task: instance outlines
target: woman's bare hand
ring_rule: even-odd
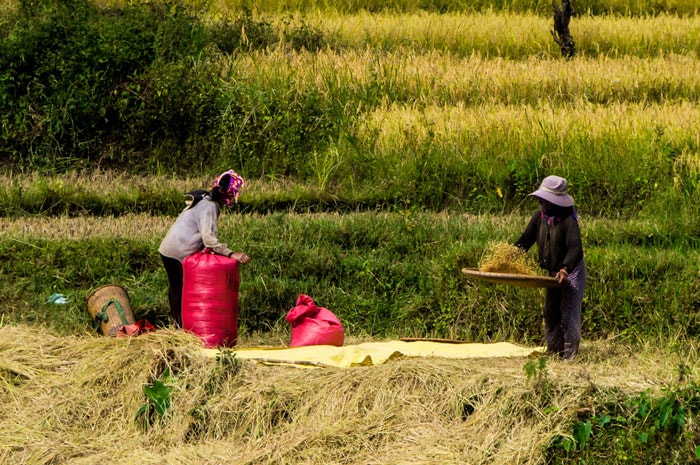
[[[555,276],[559,284],[564,284],[562,283],[568,282],[568,272],[563,268],[559,270]]]
[[[230,258],[232,258],[238,261],[238,262],[242,264],[246,264],[250,262],[250,257],[244,253],[236,252],[235,252],[230,255]]]

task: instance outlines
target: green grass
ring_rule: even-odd
[[[515,241],[527,218],[519,215],[473,217],[453,214],[434,214],[408,210],[394,213],[317,214],[223,215],[220,228],[222,241],[252,256],[252,262],[243,268],[240,295],[240,324],[242,333],[285,327],[284,317],[302,292],[339,315],[350,334],[367,334],[378,337],[445,337],[476,341],[511,340],[526,343],[541,343],[541,319],[542,291],[486,284],[467,280],[459,271],[464,267],[476,267],[489,241],[497,239]],[[123,285],[131,296],[136,315],[162,323],[167,313],[165,274],[157,254],[157,246],[169,224],[167,218],[129,215],[103,222],[102,231],[84,225],[86,219],[53,219],[41,225],[29,218],[16,220],[0,237],[0,273],[8,284],[0,291],[4,304],[4,320],[9,323],[31,323],[49,327],[62,334],[79,334],[92,329],[85,307],[86,294],[99,285],[107,283]],[[696,338],[700,333],[697,305],[700,300],[700,282],[697,239],[656,223],[633,220],[597,220],[584,217],[583,224],[589,282],[584,303],[584,338],[599,339],[621,333],[652,337],[670,334]],[[64,306],[43,303],[55,291],[70,296],[71,304]]]

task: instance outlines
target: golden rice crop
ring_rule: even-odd
[[[542,155],[542,160],[554,169],[573,170],[578,167],[592,176],[599,174],[600,179],[618,171],[620,160],[617,150],[595,150],[595,146],[616,147],[634,147],[641,140],[657,140],[660,135],[657,128],[663,127],[663,143],[681,147],[692,147],[700,145],[700,134],[693,129],[700,115],[697,105],[688,102],[672,104],[641,104],[595,105],[583,103],[577,105],[563,106],[544,103],[537,107],[530,106],[488,105],[469,107],[459,104],[451,106],[425,106],[392,104],[367,114],[355,127],[358,140],[371,140],[374,153],[391,157],[395,153],[401,153],[402,160],[406,159],[404,153],[428,143],[445,148],[443,157],[456,163],[467,158],[478,162],[483,156],[479,149],[495,147],[483,169],[506,165],[523,153],[535,137],[546,139],[554,149]],[[674,174],[681,180],[698,172],[698,154],[688,148],[683,150],[674,163]],[[631,157],[624,162],[631,172],[641,172],[659,162],[657,153],[650,153],[646,156]],[[573,156],[571,143],[576,140],[587,141],[581,147],[588,147],[585,158]],[[461,147],[457,152],[447,148]]]
[[[435,140],[444,141],[450,144],[465,143],[464,136],[488,138],[499,132],[502,139],[507,134],[509,142],[531,139],[533,133],[547,133],[554,138],[564,140],[577,131],[585,132],[589,138],[602,138],[617,134],[639,134],[658,125],[664,127],[664,137],[675,142],[685,140],[700,142],[700,135],[692,130],[700,114],[697,105],[687,102],[672,104],[636,104],[596,105],[583,103],[562,107],[543,102],[541,106],[517,105],[487,105],[468,107],[459,103],[452,106],[424,106],[392,104],[369,113],[357,127],[358,135],[377,134],[376,144],[383,147],[400,146],[408,142],[419,145],[428,141],[428,135]]]
[[[616,58],[578,58],[563,66],[560,59],[544,59],[534,56],[522,60],[490,59],[477,54],[463,58],[433,50],[422,53],[401,50],[379,53],[372,49],[341,51],[328,50],[316,53],[279,51],[246,54],[230,62],[235,78],[259,82],[272,87],[293,82],[292,92],[303,93],[313,88],[324,94],[353,92],[361,96],[363,89],[379,86],[385,94],[386,101],[415,101],[425,105],[444,105],[448,102],[461,102],[466,105],[533,104],[567,105],[581,103],[638,102],[648,104],[659,102],[676,102],[683,99],[694,100],[700,97],[700,83],[696,78],[700,71],[700,64],[694,56],[673,54],[643,58],[632,56]]]
[[[326,36],[337,42],[338,46],[345,48],[362,48],[366,46],[385,48],[409,47],[415,50],[447,50],[458,55],[470,54],[470,50],[477,50],[490,56],[506,56],[510,53],[534,55],[543,54],[558,56],[560,51],[550,36],[552,18],[528,13],[517,14],[496,11],[476,13],[377,13],[361,12],[353,14],[337,14],[319,11],[307,15],[309,21],[325,32]],[[627,53],[642,53],[655,47],[659,50],[686,52],[693,50],[696,44],[693,40],[700,25],[700,16],[682,17],[667,15],[639,18],[607,16],[591,16],[581,15],[572,20],[570,27],[581,55],[623,55]]]
[[[491,0],[473,0],[467,3],[458,0],[435,2],[418,2],[414,0],[351,0],[341,1],[315,0],[258,0],[254,2],[247,0],[219,0],[214,4],[219,8],[224,8],[228,11],[239,11],[244,8],[252,8],[256,11],[268,13],[279,13],[293,11],[318,12],[329,14],[339,11],[344,12],[389,10],[409,12],[420,11],[424,8],[434,10],[438,8],[448,11],[474,10],[483,11],[530,11],[535,10],[547,16],[551,15],[547,4],[531,0],[510,0],[506,2],[495,2]],[[603,2],[595,0],[579,0],[576,4],[577,11],[583,13],[592,11],[600,14],[609,12],[618,15],[648,15],[664,13],[686,16],[699,13],[696,0],[656,0],[652,3],[648,0],[607,0]]]

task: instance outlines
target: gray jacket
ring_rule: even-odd
[[[218,229],[219,205],[208,196],[206,196],[192,208],[187,208],[181,212],[174,224],[170,228],[160,245],[158,251],[164,256],[176,259],[181,261],[186,257],[207,248],[211,248],[216,254],[227,256],[233,252],[226,245],[218,241]]]

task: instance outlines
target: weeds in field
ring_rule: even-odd
[[[594,462],[612,454],[615,463],[656,463],[660,460],[666,461],[668,448],[675,450],[678,455],[673,461],[682,462],[691,461],[697,457],[697,449],[693,441],[694,433],[686,431],[687,416],[696,414],[700,392],[694,382],[687,385],[666,389],[660,396],[654,396],[647,390],[628,398],[622,403],[601,406],[597,409],[596,414],[579,420],[573,424],[571,436],[555,436],[549,446],[551,453],[560,448],[565,452],[564,456],[555,453],[556,458],[552,463],[562,464],[569,463]]]
[[[523,368],[531,387],[533,398],[536,399],[536,404],[541,407],[546,409],[552,407],[551,403],[554,392],[554,386],[549,376],[546,357],[540,357],[533,359],[527,361]]]
[[[328,184],[335,172],[336,172],[343,162],[342,156],[335,145],[330,145],[322,154],[314,150],[311,156],[310,167],[314,175],[317,189],[323,193],[326,189]]]

